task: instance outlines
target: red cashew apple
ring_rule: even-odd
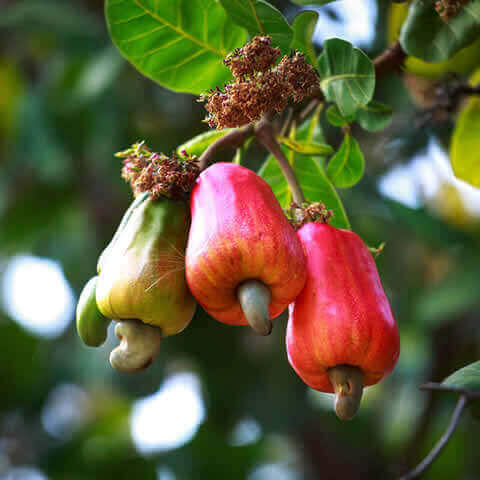
[[[375,263],[368,249],[359,236],[352,232],[340,229],[321,223],[308,223],[297,232],[304,248],[307,260],[307,281],[302,292],[289,307],[290,313],[286,336],[288,360],[299,376],[313,389],[336,394],[335,409],[340,419],[351,419],[356,412],[360,403],[363,387],[377,383],[393,370],[398,358],[400,346],[398,329],[379,277]]]
[[[278,316],[295,298],[303,288],[306,276],[304,253],[299,240],[284,214],[269,185],[253,171],[235,164],[217,163],[206,169],[198,178],[191,193],[191,226],[186,253],[186,278],[191,291],[199,303],[216,319],[227,324],[238,325],[250,324],[259,334],[268,335],[271,330],[271,318]]]

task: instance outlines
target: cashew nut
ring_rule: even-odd
[[[261,282],[257,280],[247,280],[238,287],[237,296],[243,312],[249,324],[255,332],[261,335],[269,335],[272,330],[272,324],[269,313],[269,305],[271,298],[271,294],[269,288]]]
[[[334,406],[337,416],[342,420],[351,420],[359,409],[360,404],[363,392],[363,373],[361,369],[357,367],[348,365],[341,365],[328,369],[329,378],[335,392],[335,402]]]
[[[115,330],[115,334],[120,340],[120,345],[111,352],[109,360],[113,368],[124,373],[132,373],[148,368],[159,353],[162,335],[162,331],[158,328],[145,324],[138,320],[132,319],[118,321]]]

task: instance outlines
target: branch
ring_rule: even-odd
[[[396,42],[389,47],[382,53],[374,59],[373,63],[375,70],[376,78],[380,77],[386,73],[391,72],[399,71],[407,55],[403,50],[398,40]]]
[[[431,390],[438,391],[451,392],[460,394],[464,396],[468,399],[480,399],[480,392],[467,389],[461,387],[451,386],[439,383],[430,382],[421,386],[420,385],[420,390]]]
[[[250,124],[241,128],[237,128],[228,133],[211,144],[202,154],[199,159],[199,165],[201,171],[208,167],[211,159],[217,152],[228,147],[235,148],[241,147],[253,131],[253,126]]]
[[[417,478],[428,469],[436,458],[447,444],[457,427],[459,423],[462,414],[469,400],[465,394],[462,394],[459,398],[448,427],[444,434],[432,450],[422,462],[413,470],[400,478],[399,480],[412,480]]]
[[[264,146],[276,159],[283,173],[292,192],[293,201],[299,205],[305,202],[304,196],[295,173],[292,168],[275,138],[274,132],[270,122],[265,118],[264,118],[258,122],[255,128],[255,133],[257,138]]]

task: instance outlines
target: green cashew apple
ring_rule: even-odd
[[[99,310],[104,316],[123,323],[135,323],[128,326],[117,326],[116,333],[123,343],[111,353],[110,360],[116,370],[128,372],[136,371],[149,365],[158,352],[160,341],[162,337],[179,333],[187,326],[194,314],[196,303],[187,286],[185,278],[184,255],[190,222],[188,207],[185,202],[162,197],[152,200],[148,194],[143,194],[136,199],[128,210],[111,242],[100,256],[97,268],[99,274],[96,289],[96,301]],[[128,335],[139,337],[141,329],[146,340],[140,342],[142,348],[138,348],[138,343]],[[135,355],[127,349],[128,345],[137,345]],[[136,355],[140,350],[142,355]]]

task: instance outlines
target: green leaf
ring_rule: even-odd
[[[348,116],[352,114],[362,105],[368,104],[372,98],[375,86],[375,73],[373,65],[368,56],[348,42],[337,38],[325,40],[323,53],[319,56],[319,70],[321,78],[320,85],[323,92],[328,100],[336,103],[343,116]]]
[[[340,112],[337,105],[332,105],[327,108],[326,113],[326,117],[330,124],[339,127],[345,126],[351,123],[355,120],[355,116],[351,115],[345,118]]]
[[[277,140],[291,150],[302,155],[317,155],[321,156],[326,155],[331,155],[334,151],[330,145],[313,142],[309,142],[294,140],[284,137],[278,137]]]
[[[227,13],[235,23],[243,27],[247,30],[251,37],[258,35],[269,35],[272,39],[272,45],[280,47],[283,53],[289,53],[294,32],[281,12],[264,0],[220,0]]]
[[[324,158],[314,156],[297,158],[295,152],[284,149],[286,155],[296,174],[307,201],[323,203],[335,213],[330,225],[340,228],[350,229],[350,225],[340,198],[338,194],[326,175],[323,168]],[[289,208],[292,201],[292,196],[285,179],[276,160],[270,155],[261,168],[259,173],[270,185],[281,205],[285,209]],[[301,125],[296,133],[295,141],[314,142],[320,142],[324,141],[323,135],[320,128],[319,117],[320,112],[318,111],[312,117]]]
[[[314,11],[303,11],[298,15],[296,16],[292,25],[294,33],[293,39],[289,50],[298,50],[305,54],[308,61],[318,70],[318,61],[313,47],[312,40],[313,35],[318,18],[318,13]]]
[[[186,142],[178,147],[176,151],[179,156],[182,157],[182,151],[186,150],[188,154],[193,155],[199,156],[213,143],[218,139],[229,133],[232,129],[227,128],[222,130],[210,130],[196,136]]]
[[[359,182],[363,175],[364,171],[364,158],[360,148],[356,140],[350,134],[346,134],[339,149],[329,162],[327,168],[327,174],[329,178],[333,182],[335,186],[342,188],[347,188],[352,186]]]
[[[480,187],[480,164],[479,159],[480,141],[480,137],[478,133],[480,130],[480,98],[471,96],[468,100],[465,106],[459,115],[456,124],[452,137],[450,149],[450,159],[453,171],[456,177],[476,187]]]
[[[462,388],[467,389],[473,391],[480,391],[480,361],[477,361],[466,366],[456,371],[448,377],[442,382],[444,385]]]
[[[142,73],[165,87],[175,91],[199,94],[218,85],[222,85],[230,78],[230,74],[221,61],[233,49],[245,43],[246,33],[242,28],[235,26],[221,6],[216,0],[169,0],[106,0],[106,18],[110,34],[115,44],[124,56]]]
[[[391,106],[372,100],[368,105],[359,107],[354,118],[364,129],[372,132],[382,130],[388,126],[392,119],[393,110]]]
[[[415,0],[410,7],[408,16],[400,32],[400,42],[403,48],[408,54],[429,62],[440,62],[448,59],[460,50],[475,41],[480,36],[480,0],[473,0],[462,8],[462,9],[455,17],[444,22],[435,9],[436,0]]]

